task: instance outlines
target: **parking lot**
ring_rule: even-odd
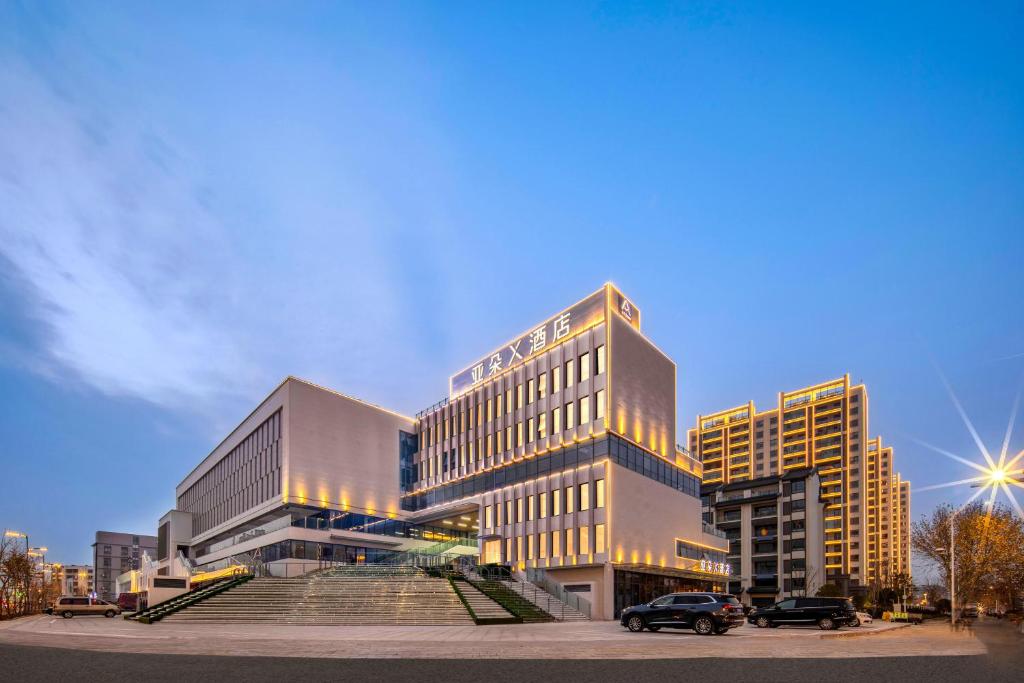
[[[952,632],[943,624],[910,627],[883,623],[828,632],[806,627],[757,628],[748,624],[721,636],[700,636],[688,630],[630,633],[615,622],[586,622],[489,626],[314,626],[166,623],[150,625],[100,617],[78,617],[71,619],[40,616],[0,624],[0,643],[103,651],[209,655],[275,656],[280,657],[535,659],[757,657],[842,658],[984,654],[985,646],[972,634]]]

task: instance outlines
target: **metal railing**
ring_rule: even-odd
[[[566,605],[580,613],[589,619],[591,615],[591,605],[587,600],[567,590],[558,582],[550,578],[544,570],[529,567],[526,571],[527,581],[554,597],[561,605]],[[559,619],[564,620],[564,607]]]
[[[527,581],[519,580],[509,568],[500,565],[490,566],[474,566],[470,565],[465,573],[467,578],[499,582],[557,620],[563,621],[577,613],[588,619],[592,618],[590,602],[564,589],[560,584],[549,577],[540,569],[526,569]]]

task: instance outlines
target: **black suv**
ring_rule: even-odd
[[[843,625],[857,622],[856,612],[852,601],[848,598],[812,597],[787,599],[768,607],[752,609],[746,620],[761,628],[776,627],[783,624],[796,625],[804,625],[815,624],[823,630],[830,630]]]
[[[743,625],[744,618],[742,605],[733,595],[713,593],[674,593],[657,598],[649,603],[627,608],[622,613],[620,621],[623,626],[634,632],[642,631],[645,627],[656,632],[662,627],[673,628],[693,628],[699,635],[723,634],[732,628]]]

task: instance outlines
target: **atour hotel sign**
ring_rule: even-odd
[[[450,396],[454,397],[484,381],[524,362],[531,357],[576,335],[604,320],[606,306],[617,313],[635,328],[639,329],[640,311],[620,292],[609,284],[601,289],[521,335],[457,373],[450,378]]]

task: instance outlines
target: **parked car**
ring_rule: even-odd
[[[126,592],[118,594],[117,605],[122,611],[133,612],[138,611],[139,607],[139,593],[133,592]]]
[[[856,611],[850,598],[809,597],[807,598],[789,598],[769,607],[759,608],[752,611],[747,617],[749,622],[761,628],[776,627],[780,625],[804,625],[815,624],[823,630],[829,630],[853,623],[857,618]]]
[[[962,618],[977,618],[979,613],[978,603],[967,603],[964,608],[962,612]]]
[[[655,632],[663,628],[691,628],[700,635],[725,634],[730,629],[743,625],[744,617],[742,606],[735,596],[726,594],[695,592],[693,593],[675,593],[660,597],[648,603],[627,608],[622,612],[620,623],[631,631],[638,632],[645,628]]]
[[[65,596],[58,599],[52,607],[52,613],[67,618],[71,618],[76,615],[101,615],[111,618],[121,613],[121,608],[117,605],[97,598]]]
[[[855,627],[860,626],[864,624],[871,624],[873,621],[873,617],[869,614],[865,612],[856,612],[856,620],[848,624]]]

